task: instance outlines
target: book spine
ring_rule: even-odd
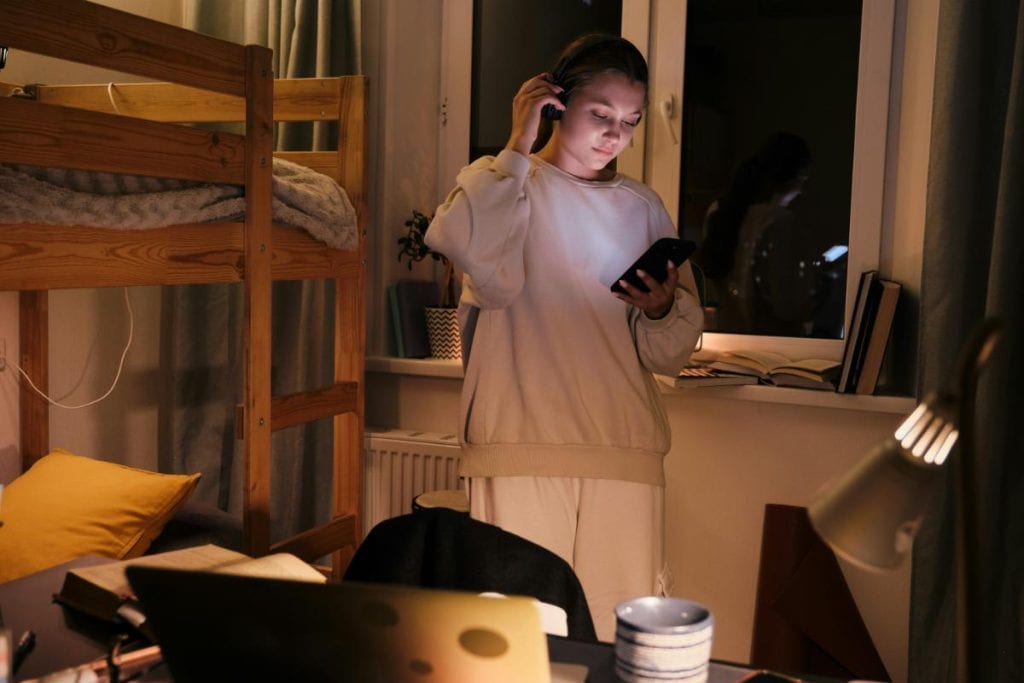
[[[882,289],[880,282],[877,277],[871,281],[861,324],[861,331],[853,356],[849,379],[846,389],[846,393],[854,393],[861,375],[868,346],[875,326]]]
[[[892,324],[901,287],[898,283],[886,280],[878,280],[878,286],[879,292],[877,309],[874,318],[874,322],[855,389],[855,393],[865,395],[872,395],[875,390],[885,352],[891,333]]]
[[[395,282],[395,297],[399,319],[398,326],[400,330],[404,357],[419,358],[430,356],[430,350],[425,311],[426,307],[436,305],[440,298],[440,294],[437,284],[431,281],[406,280]]]
[[[836,389],[840,393],[846,393],[851,386],[851,377],[855,356],[864,333],[863,327],[864,315],[872,282],[879,276],[876,270],[862,272],[850,324],[845,333],[846,341],[840,375]]]
[[[406,358],[403,340],[403,332],[401,328],[401,316],[399,310],[397,291],[397,287],[393,285],[387,288],[387,295],[392,323],[392,328],[395,350],[395,355],[400,358]]]

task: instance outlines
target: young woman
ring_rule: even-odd
[[[686,362],[702,331],[703,315],[688,262],[677,269],[668,263],[668,277],[661,283],[641,272],[648,293],[623,282],[625,293],[613,294],[609,287],[653,241],[677,233],[659,198],[650,188],[607,167],[629,143],[646,106],[647,66],[640,52],[624,38],[589,34],[568,45],[553,72],[527,79],[514,98],[512,130],[507,145],[496,157],[483,157],[461,171],[455,188],[439,208],[426,236],[427,244],[451,258],[465,273],[460,315],[463,325],[465,377],[462,401],[463,475],[467,478],[472,515],[545,546],[570,562],[584,587],[600,640],[614,639],[614,606],[623,599],[667,591],[663,554],[663,458],[670,445],[670,431],[652,373],[676,374]]]

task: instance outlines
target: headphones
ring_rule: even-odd
[[[579,45],[569,53],[563,56],[556,64],[551,73],[551,82],[563,88],[562,92],[556,95],[563,105],[567,105],[568,97],[571,90],[565,87],[565,78],[569,70],[582,56],[591,52],[599,47],[624,40],[622,37],[603,34],[595,34],[585,39],[581,40]],[[563,111],[550,104],[542,106],[541,114],[542,118],[554,121],[562,119]]]

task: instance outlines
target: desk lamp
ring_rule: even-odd
[[[895,570],[908,552],[934,486],[955,444],[959,444],[958,457],[951,459],[954,466],[957,576],[961,614],[958,626],[960,680],[979,682],[973,658],[981,626],[979,614],[977,520],[975,500],[975,465],[972,451],[976,385],[980,372],[990,357],[998,337],[999,323],[992,318],[982,321],[960,353],[956,373],[947,387],[928,397],[899,426],[893,435],[877,446],[846,474],[822,491],[808,508],[812,526],[837,554],[859,566],[874,570]]]

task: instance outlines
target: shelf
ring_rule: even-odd
[[[451,360],[432,358],[402,358],[387,356],[367,356],[366,361],[366,371],[373,372],[429,377],[461,379],[463,375],[463,368],[460,360]]]
[[[686,388],[674,388],[658,382],[664,396],[684,396],[688,398],[709,398],[723,400],[735,400],[820,407],[854,411],[899,414],[909,414],[916,406],[916,399],[908,396],[894,396],[843,394],[827,391],[760,385],[722,386]],[[401,375],[462,380],[463,375],[462,361],[431,358],[401,358],[385,356],[369,356],[366,360],[366,371]]]

